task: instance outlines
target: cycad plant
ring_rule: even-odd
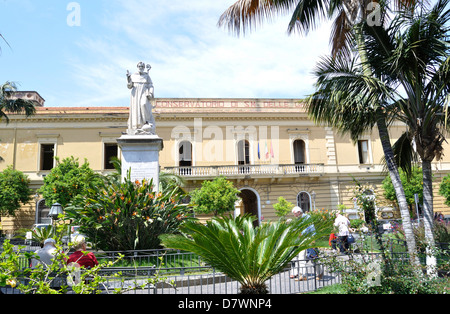
[[[268,293],[266,281],[276,274],[282,271],[293,258],[301,251],[314,246],[313,241],[329,233],[329,221],[321,221],[316,218],[310,218],[298,219],[289,223],[282,220],[264,224],[259,227],[253,227],[254,217],[247,216],[233,218],[229,217],[215,217],[204,225],[198,222],[187,222],[181,227],[181,231],[188,236],[178,235],[167,235],[161,236],[163,245],[169,248],[178,249],[192,252],[199,255],[209,264],[240,283],[242,294],[264,294]],[[315,225],[315,233],[304,232],[311,224]]]
[[[31,241],[36,242],[42,245],[46,239],[51,238],[55,239],[59,237],[60,237],[60,235],[54,227],[50,225],[40,228],[36,228],[31,230]],[[24,239],[26,238],[25,233],[23,237]],[[25,229],[24,233],[29,230]]]

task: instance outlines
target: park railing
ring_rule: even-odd
[[[120,287],[127,289],[135,285],[140,285],[156,275],[162,280],[156,283],[146,285],[139,289],[129,289],[128,294],[238,294],[240,290],[240,284],[216,269],[200,261],[198,265],[194,265],[199,258],[191,253],[182,252],[173,250],[157,250],[155,251],[138,251],[125,256],[128,265],[133,264],[135,266],[115,265],[111,268],[102,269],[99,274],[104,280],[101,287],[103,293],[111,293],[115,289]],[[292,294],[312,291],[341,282],[341,276],[339,272],[334,272],[327,266],[329,262],[326,257],[316,259],[312,261],[299,260],[297,256],[280,272],[269,279],[266,283],[270,294]],[[99,259],[110,258],[116,258],[119,252],[102,252],[97,255]],[[351,256],[345,255],[336,257],[339,262],[345,266]],[[9,294],[19,293],[17,289],[2,287],[0,292]],[[143,265],[152,261],[156,255],[159,261],[160,265]],[[294,272],[305,276],[307,280],[298,280],[299,278],[292,278]],[[178,265],[169,267],[161,261]],[[189,263],[183,265],[181,261]],[[137,262],[143,263],[138,266]],[[115,274],[120,274],[119,278]]]
[[[141,289],[131,290],[126,293],[143,294],[238,294],[241,285],[213,267],[207,264],[198,256],[192,253],[168,249],[170,250],[154,250],[94,252],[99,262],[116,261],[120,254],[124,256],[111,268],[101,269],[100,275],[105,279],[103,293],[107,293],[120,286],[129,287],[135,284],[139,284],[157,275],[164,280],[153,285],[147,285]],[[313,261],[300,261],[297,256],[288,264],[284,270],[275,275],[266,282],[270,294],[292,294],[312,291],[341,282],[341,274],[332,270],[329,264],[331,258],[345,266],[350,260],[357,258],[380,258],[380,254],[365,254],[335,255],[329,256],[325,255]],[[408,260],[408,255],[401,251],[402,242],[391,241],[391,246],[387,246],[393,256],[398,259]],[[291,277],[295,269],[299,273],[306,274],[307,280],[301,281]],[[18,293],[17,289],[1,287],[0,292],[5,293]],[[23,267],[28,267],[29,261],[24,258]],[[114,275],[120,273],[120,282]],[[319,269],[323,269],[323,274],[318,274]]]
[[[233,280],[213,267],[205,265],[203,266],[160,268],[155,268],[142,266],[130,267],[120,267],[106,268],[98,273],[104,280],[100,288],[105,293],[112,293],[115,289],[120,287],[126,289],[144,283],[157,272],[162,280],[155,284],[147,285],[138,289],[129,289],[128,294],[238,294],[240,291],[240,285],[237,281]],[[285,269],[271,278],[266,282],[270,294],[291,294],[311,291],[340,282],[340,274],[329,272],[325,266],[323,276],[319,279],[315,266],[322,264],[321,260],[317,260],[314,265],[300,266],[298,259],[294,259]],[[307,280],[299,281],[291,277],[294,269],[299,272],[307,276]],[[0,287],[0,292],[7,294],[15,294],[20,293],[17,289],[8,287]],[[120,277],[113,276],[120,272]]]

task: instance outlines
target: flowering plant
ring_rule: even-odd
[[[324,221],[334,221],[335,217],[336,218],[334,214],[333,215],[333,211],[322,208],[323,209],[318,209],[312,210],[310,211],[310,215],[313,217],[317,217],[317,219]]]
[[[181,201],[185,195],[177,186],[170,186],[161,192],[155,192],[151,181],[133,182],[128,179],[123,182],[112,182],[98,186],[91,186],[86,196],[78,197],[70,207],[66,208],[66,218],[74,220],[76,224],[80,224],[80,231],[87,236],[92,243],[100,249],[112,251],[147,249],[157,249],[160,245],[159,234],[178,232],[178,228],[189,216],[189,208]]]

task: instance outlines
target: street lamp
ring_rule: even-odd
[[[419,208],[419,196],[416,192],[416,194],[414,194],[414,198],[416,207],[417,221],[419,223],[420,223]]]
[[[60,214],[63,214],[62,205],[58,203],[54,203],[51,207],[49,212],[47,216],[52,218],[52,221],[57,219]]]

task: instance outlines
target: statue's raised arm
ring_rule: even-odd
[[[131,77],[131,73],[127,70],[127,75],[126,73],[128,83],[127,86],[130,90],[133,86],[133,85]]]

